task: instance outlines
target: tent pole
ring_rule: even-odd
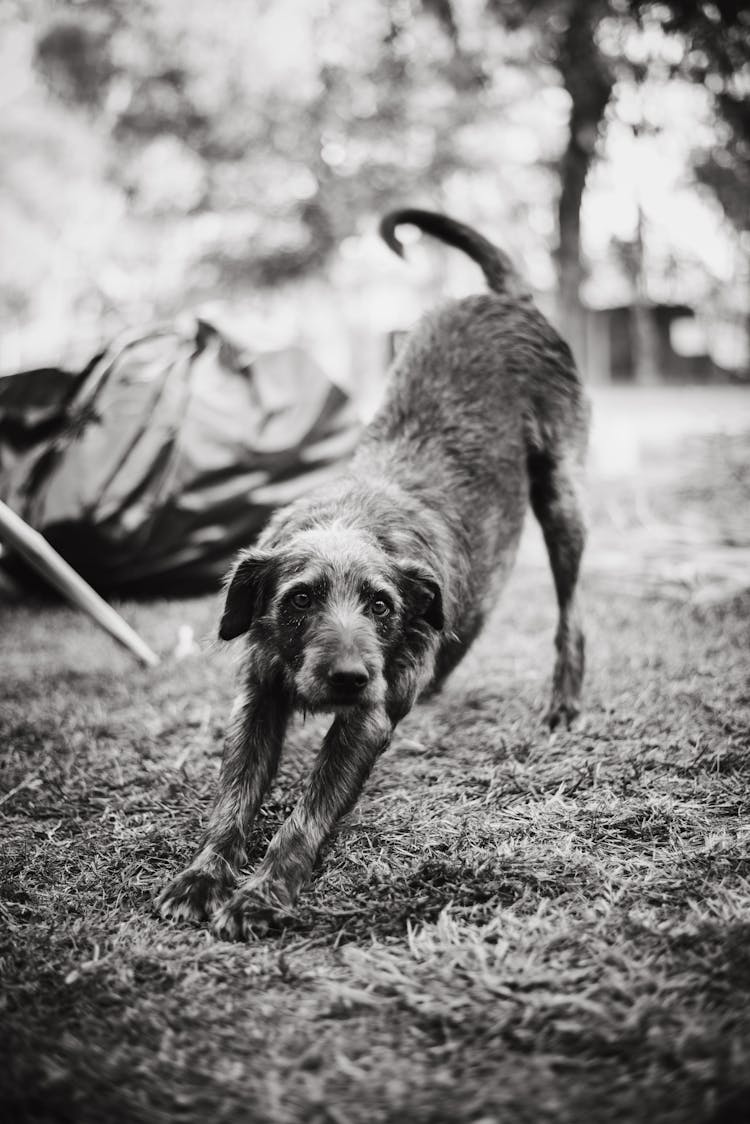
[[[50,545],[44,538],[3,502],[0,500],[0,538],[18,553],[68,599],[91,616],[96,622],[145,665],[154,667],[160,662],[158,657],[112,607],[97,594]]]

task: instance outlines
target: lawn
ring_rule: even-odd
[[[750,1120],[750,595],[736,574],[750,542],[748,432],[680,434],[609,476],[597,461],[591,484],[592,542],[584,581],[589,661],[584,716],[575,729],[550,736],[542,724],[551,670],[555,608],[551,583],[533,533],[486,632],[442,694],[411,714],[328,848],[289,928],[249,946],[217,942],[204,929],[166,924],[152,913],[156,890],[189,858],[215,779],[232,691],[237,648],[213,643],[220,598],[119,606],[163,660],[157,671],[139,670],[82,616],[60,606],[0,606],[3,690],[0,702],[0,1055],[0,1116],[11,1122],[251,1122],[326,1124],[397,1122],[655,1122],[731,1124]],[[256,855],[295,800],[322,726],[319,719],[295,726],[284,765],[255,833]],[[187,625],[199,642],[178,660]]]

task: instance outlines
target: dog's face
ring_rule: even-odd
[[[274,550],[250,550],[241,557],[230,579],[220,630],[220,638],[228,640],[248,631],[259,657],[281,665],[298,703],[310,712],[384,703],[391,668],[407,647],[416,648],[430,630],[439,630],[443,626],[441,592],[433,576],[414,563],[393,560],[370,538],[358,532],[338,529],[314,529],[300,532],[285,546]]]

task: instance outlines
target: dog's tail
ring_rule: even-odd
[[[439,213],[415,208],[405,208],[388,213],[381,221],[379,228],[380,235],[392,251],[403,258],[405,249],[395,233],[397,227],[408,224],[464,252],[481,267],[490,288],[497,293],[518,297],[530,297],[529,290],[523,282],[510,259],[503,251],[470,227]]]

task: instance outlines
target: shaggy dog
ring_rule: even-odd
[[[586,444],[588,409],[569,348],[535,306],[505,255],[471,228],[436,213],[411,209],[392,213],[380,224],[384,240],[401,254],[396,227],[407,222],[469,254],[482,268],[492,292],[453,302],[421,320],[394,363],[385,400],[340,479],[275,514],[256,545],[240,555],[229,581],[219,635],[226,641],[246,634],[247,648],[241,688],[226,741],[215,803],[194,860],[161,893],[157,905],[163,916],[196,920],[211,919],[219,937],[248,938],[261,933],[288,910],[309,878],[319,850],[341,816],[353,806],[375,762],[391,741],[394,728],[424,692],[438,688],[475,639],[513,564],[528,500],[543,529],[557,593],[559,617],[549,723],[569,722],[578,711],[585,647],[574,596],[585,536],[576,483]],[[248,829],[275,774],[289,718],[299,710],[334,714],[305,791],[252,875],[241,877]]]

